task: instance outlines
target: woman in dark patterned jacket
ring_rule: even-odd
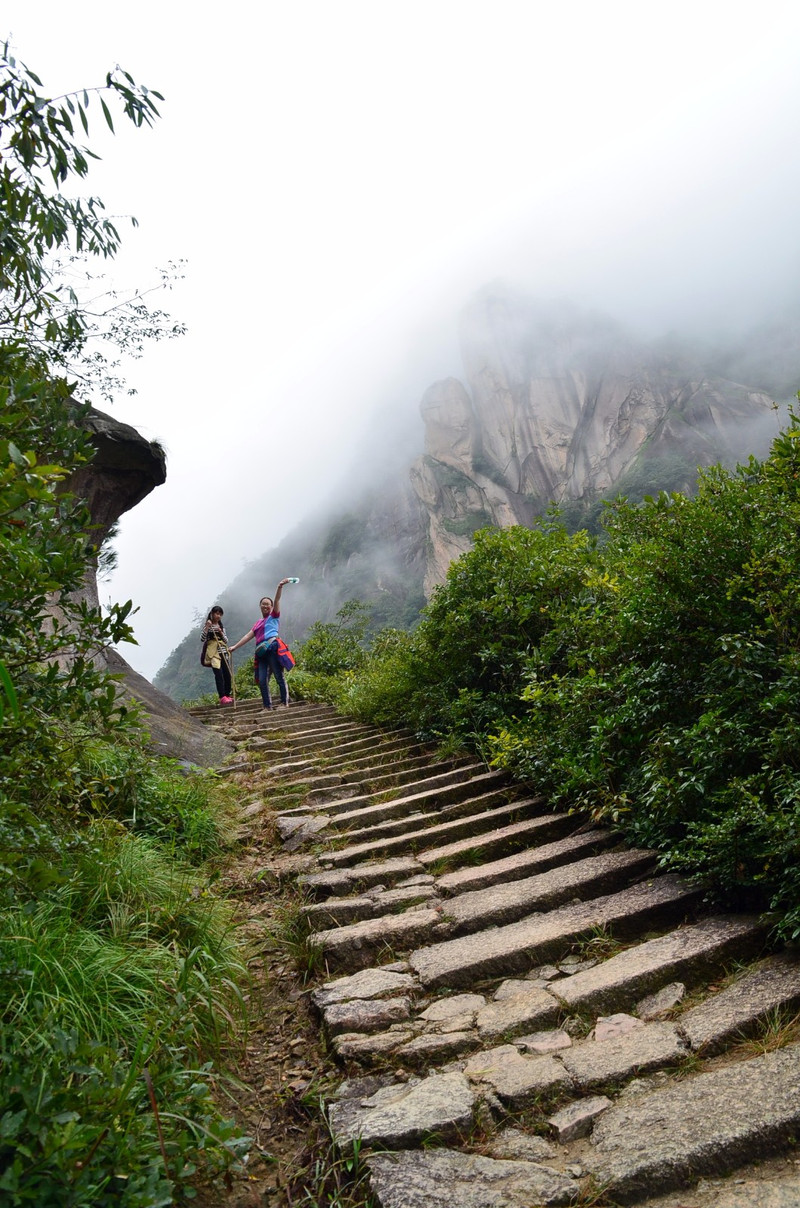
[[[201,665],[213,668],[220,706],[232,705],[230,659],[228,653],[226,632],[222,623],[223,609],[217,605],[210,610],[201,634],[202,647]]]

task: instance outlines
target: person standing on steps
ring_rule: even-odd
[[[213,669],[220,706],[233,705],[231,693],[232,684],[227,639],[222,620],[224,611],[221,606],[215,604],[209,612],[201,633],[202,648],[201,653],[201,664],[206,667]]]
[[[289,698],[284,669],[278,657],[278,637],[280,618],[280,604],[283,587],[291,581],[285,577],[278,584],[274,599],[265,596],[260,601],[261,618],[254,625],[240,640],[230,647],[230,654],[254,638],[256,642],[256,673],[264,709],[272,709],[269,685],[270,676],[274,674],[279,689],[282,707],[289,708]]]

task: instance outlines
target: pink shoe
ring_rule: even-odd
[[[232,697],[228,696],[220,697],[220,705],[232,705],[233,701]]]

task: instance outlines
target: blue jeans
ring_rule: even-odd
[[[276,652],[273,650],[268,652],[266,657],[259,657],[257,661],[257,669],[258,683],[264,708],[272,708],[269,686],[270,676],[274,674],[280,693],[281,703],[285,705],[289,704],[288,688],[286,682],[284,669],[279,660]]]

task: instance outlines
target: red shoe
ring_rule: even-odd
[[[221,696],[219,702],[221,706],[232,705],[233,701],[232,697],[228,696]]]

